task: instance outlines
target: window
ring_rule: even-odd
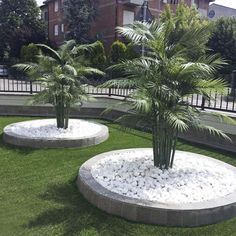
[[[64,33],[64,24],[61,24],[61,32]]]
[[[54,25],[54,36],[58,36],[59,34],[59,29],[58,25]]]
[[[125,10],[123,12],[123,25],[125,25],[132,24],[134,21],[134,12]]]
[[[58,12],[59,8],[59,4],[58,0],[56,0],[54,3],[54,12]]]

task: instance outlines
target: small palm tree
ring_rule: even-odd
[[[137,46],[144,45],[146,55],[132,60],[127,60],[110,68],[113,70],[123,71],[123,77],[106,82],[103,86],[123,88],[135,88],[133,93],[130,94],[131,98],[132,110],[135,114],[149,122],[152,128],[153,145],[154,165],[162,169],[167,169],[173,166],[177,137],[179,132],[185,132],[191,128],[205,130],[223,137],[228,138],[225,134],[215,128],[204,125],[199,118],[199,111],[184,101],[184,97],[196,94],[202,94],[205,98],[209,98],[211,89],[222,92],[225,88],[225,84],[223,80],[214,78],[216,70],[224,63],[216,56],[206,56],[205,43],[207,40],[208,32],[206,26],[199,26],[199,28],[190,29],[183,33],[181,37],[175,41],[169,39],[176,27],[174,22],[169,23],[159,23],[157,21],[150,23],[135,22],[132,26],[118,27],[118,32]],[[197,56],[200,50],[203,52],[201,56]]]
[[[86,83],[85,85],[86,76],[93,74],[104,74],[97,69],[86,66],[82,57],[84,50],[92,50],[93,45],[83,45],[77,46],[74,40],[66,42],[56,51],[46,45],[38,44],[37,46],[42,49],[46,53],[38,55],[37,63],[32,63],[18,64],[14,66],[19,70],[26,72],[29,77],[34,81],[40,82],[45,89],[33,97],[35,102],[51,103],[55,108],[56,113],[57,127],[67,129],[69,120],[70,109],[73,104],[82,102],[91,98],[85,92]]]

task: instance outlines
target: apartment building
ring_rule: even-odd
[[[97,7],[97,15],[95,21],[91,25],[91,31],[90,33],[91,37],[103,40],[108,47],[112,42],[118,38],[118,36],[115,30],[116,26],[121,26],[132,23],[134,20],[139,19],[143,12],[142,7],[144,0],[97,0],[96,9]],[[51,43],[56,46],[62,44],[66,37],[66,34],[69,32],[63,12],[63,0],[46,0],[41,8],[42,12],[43,19],[47,22],[48,28],[48,36]],[[148,17],[158,17],[161,13],[168,3],[174,11],[181,0],[148,0]],[[190,6],[195,4],[204,17],[208,15],[209,3],[215,0],[185,0],[186,4]]]

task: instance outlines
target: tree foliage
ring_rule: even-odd
[[[35,62],[37,59],[38,54],[40,53],[40,49],[35,44],[31,43],[27,45],[23,45],[21,48],[20,57],[21,61],[26,62]]]
[[[110,54],[110,58],[112,63],[116,63],[126,58],[126,53],[127,49],[126,45],[122,42],[118,40],[112,43],[114,44],[111,45]]]
[[[89,59],[90,62],[93,67],[100,69],[105,69],[107,62],[107,60],[103,43],[101,41],[97,41],[93,43],[93,50],[89,51],[86,55]]]
[[[154,165],[162,169],[167,169],[173,166],[178,133],[185,132],[190,129],[205,130],[211,133],[222,137],[227,138],[225,134],[215,128],[207,126],[201,122],[198,110],[190,105],[184,98],[196,94],[201,94],[208,100],[211,96],[211,90],[223,92],[225,88],[225,84],[223,80],[215,78],[216,70],[222,66],[223,62],[217,55],[207,56],[206,45],[209,38],[209,30],[208,25],[193,23],[191,28],[185,21],[189,22],[188,18],[183,18],[182,13],[174,17],[166,18],[165,23],[155,21],[150,24],[145,22],[135,22],[132,26],[118,27],[118,32],[128,40],[137,46],[144,45],[146,50],[146,55],[132,60],[126,60],[111,67],[112,70],[123,71],[123,78],[110,80],[103,85],[107,87],[130,88],[134,88],[127,102],[131,103],[132,107],[131,111],[133,115],[138,116],[137,122],[144,120],[150,124],[152,128],[153,146]],[[165,16],[169,14],[168,8],[165,13]]]
[[[11,57],[19,57],[21,46],[32,42],[35,43],[43,42],[45,39],[45,32],[44,23],[40,20],[39,9],[35,0],[26,0],[22,1],[18,0],[2,0],[0,3],[0,56],[2,60],[9,55]]]
[[[229,74],[233,71],[232,70],[236,69],[236,28],[235,30],[236,23],[236,19],[231,19],[221,18],[215,22],[213,26],[212,35],[208,43],[209,48],[211,49],[213,54],[218,53],[226,60],[227,60],[228,64],[221,71],[221,73],[225,74]]]
[[[127,46],[126,55],[126,59],[132,59],[137,58],[141,55],[140,54],[138,50],[139,48],[134,46],[132,43],[128,43]]]
[[[181,1],[177,8],[175,13],[172,9],[171,9],[169,5],[167,5],[165,10],[161,15],[160,21],[169,25],[169,27],[175,27],[175,30],[172,31],[169,36],[170,43],[173,42],[173,44],[177,40],[183,39],[182,36],[188,32],[191,32],[191,29],[201,29],[203,25],[204,27],[205,35],[201,42],[200,42],[202,46],[198,47],[197,43],[199,43],[200,39],[199,39],[194,42],[193,40],[189,42],[188,43],[186,39],[184,39],[187,47],[189,47],[189,51],[190,55],[187,55],[190,57],[194,59],[194,57],[198,57],[203,53],[205,52],[206,48],[205,46],[204,48],[202,42],[206,42],[206,37],[210,37],[211,30],[210,23],[208,20],[204,19],[201,15],[196,9],[197,8],[193,7],[189,8],[186,3],[183,2],[185,1]],[[191,36],[195,38],[195,35]],[[186,36],[189,37],[189,35]]]
[[[68,36],[70,39],[74,39],[79,43],[88,43],[89,41],[89,32],[91,23],[93,20],[95,16],[95,10],[94,1],[90,0],[65,0],[64,3],[65,17],[69,25],[70,31],[70,32]]]
[[[76,46],[76,42],[72,40],[66,42],[56,51],[49,47],[43,44],[37,46],[45,53],[38,55],[38,62],[28,63],[14,65],[18,70],[26,72],[31,79],[42,83],[42,85],[45,89],[38,94],[34,96],[35,102],[50,103],[54,106],[56,111],[57,127],[66,129],[68,127],[70,108],[76,103],[81,104],[90,98],[86,93],[85,87],[86,85],[86,77],[92,74],[104,74],[97,69],[84,65],[83,57],[80,57],[80,52],[86,49],[92,50],[92,45],[84,45]]]

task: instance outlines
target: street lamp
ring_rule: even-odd
[[[148,0],[144,0],[143,5],[143,22],[146,22],[147,14],[148,4]],[[145,53],[145,49],[143,44],[142,46],[142,55],[143,57]]]
[[[147,14],[148,4],[148,0],[144,0],[143,7],[143,22],[146,22]]]

